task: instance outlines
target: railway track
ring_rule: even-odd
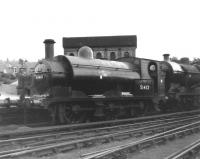
[[[153,121],[159,119],[167,119],[171,118],[184,117],[189,116],[196,115],[200,114],[200,110],[194,110],[192,111],[182,112],[166,114],[161,115],[147,116],[143,117],[126,119],[109,121],[98,122],[90,123],[75,124],[67,125],[49,126],[45,127],[41,127],[28,130],[24,130],[12,131],[4,132],[0,133],[0,140],[15,138],[20,137],[26,137],[35,135],[50,134],[56,132],[70,132],[72,131],[86,129],[103,127],[110,126],[128,124],[126,123],[132,124],[132,123],[136,124],[137,123],[139,127],[141,124],[141,122],[148,121]]]
[[[41,156],[63,152],[81,148],[86,147],[92,146],[98,143],[106,143],[111,142],[117,140],[123,140],[132,137],[140,137],[143,135],[150,135],[168,130],[172,129],[179,126],[193,122],[200,119],[199,115],[191,117],[183,117],[179,118],[165,119],[149,122],[144,122],[140,123],[140,128],[138,128],[138,124],[131,124],[115,126],[85,130],[69,132],[67,133],[59,133],[53,134],[53,137],[50,135],[34,136],[26,138],[19,138],[7,140],[1,140],[0,145],[9,145],[12,143],[16,144],[19,143],[25,147],[16,148],[8,151],[4,151],[0,152],[0,158],[7,158],[23,156],[31,156],[35,154],[37,156]],[[41,140],[46,138],[46,140],[42,141]],[[63,134],[64,138],[62,136]],[[82,137],[77,137],[80,136]]]
[[[60,142],[86,138],[100,136],[109,134],[119,132],[123,130],[127,130],[134,129],[136,133],[137,132],[140,133],[140,131],[145,130],[143,131],[150,129],[158,127],[165,125],[175,124],[179,125],[180,122],[185,123],[191,122],[195,120],[200,118],[200,117],[196,116],[194,117],[185,117],[169,119],[157,120],[156,121],[144,122],[140,123],[140,125],[136,124],[130,124],[115,126],[99,128],[95,128],[80,130],[69,132],[59,132],[51,134],[41,135],[37,135],[29,137],[11,139],[5,140],[1,140],[0,143],[0,150],[3,146],[4,150],[7,146],[13,145],[12,144],[16,146],[17,145],[25,147],[27,147],[31,145],[34,146],[38,145],[49,144],[55,142],[59,143]],[[142,129],[138,127],[141,127],[142,124]]]
[[[128,144],[122,145],[117,146],[109,148],[109,149],[93,152],[86,154],[84,154],[80,157],[83,159],[108,159],[121,158],[125,159],[128,158],[129,154],[131,154],[153,146],[165,143],[168,141],[174,140],[175,138],[179,138],[184,136],[187,135],[200,132],[200,121],[192,123],[186,125],[175,128],[161,133],[156,134],[152,136],[144,138],[135,142],[132,142]],[[171,159],[173,158],[168,158]]]
[[[165,158],[166,159],[188,159],[195,158],[200,156],[200,139],[196,141],[191,144],[180,150]]]

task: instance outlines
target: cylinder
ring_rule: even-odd
[[[54,45],[55,41],[52,39],[47,39],[44,41],[45,47],[45,59],[47,59],[52,60],[54,56]]]

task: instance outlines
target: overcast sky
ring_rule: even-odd
[[[190,57],[190,59],[196,57],[200,58],[200,2],[197,0],[0,0],[0,59],[6,60],[8,57],[10,60],[22,58],[31,61],[36,61],[44,57],[44,47],[43,40],[50,37],[56,41],[55,48],[55,55],[63,54],[62,41],[62,37],[89,36],[129,35],[137,35],[138,45],[136,52],[136,56],[161,60],[164,53],[169,53],[173,56],[179,57]]]

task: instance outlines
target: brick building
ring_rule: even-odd
[[[106,59],[113,60],[122,57],[126,57],[128,56],[135,57],[135,53],[137,46],[137,37],[134,35],[130,35],[126,36],[106,36],[86,37],[65,37],[63,38],[63,42],[64,54],[67,55],[73,56],[77,56],[79,48],[81,48],[83,46],[88,46],[93,49],[94,54],[94,58],[101,59]]]

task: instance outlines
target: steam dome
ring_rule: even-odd
[[[78,51],[78,56],[81,57],[89,59],[93,59],[93,51],[90,47],[86,46],[81,47]]]

